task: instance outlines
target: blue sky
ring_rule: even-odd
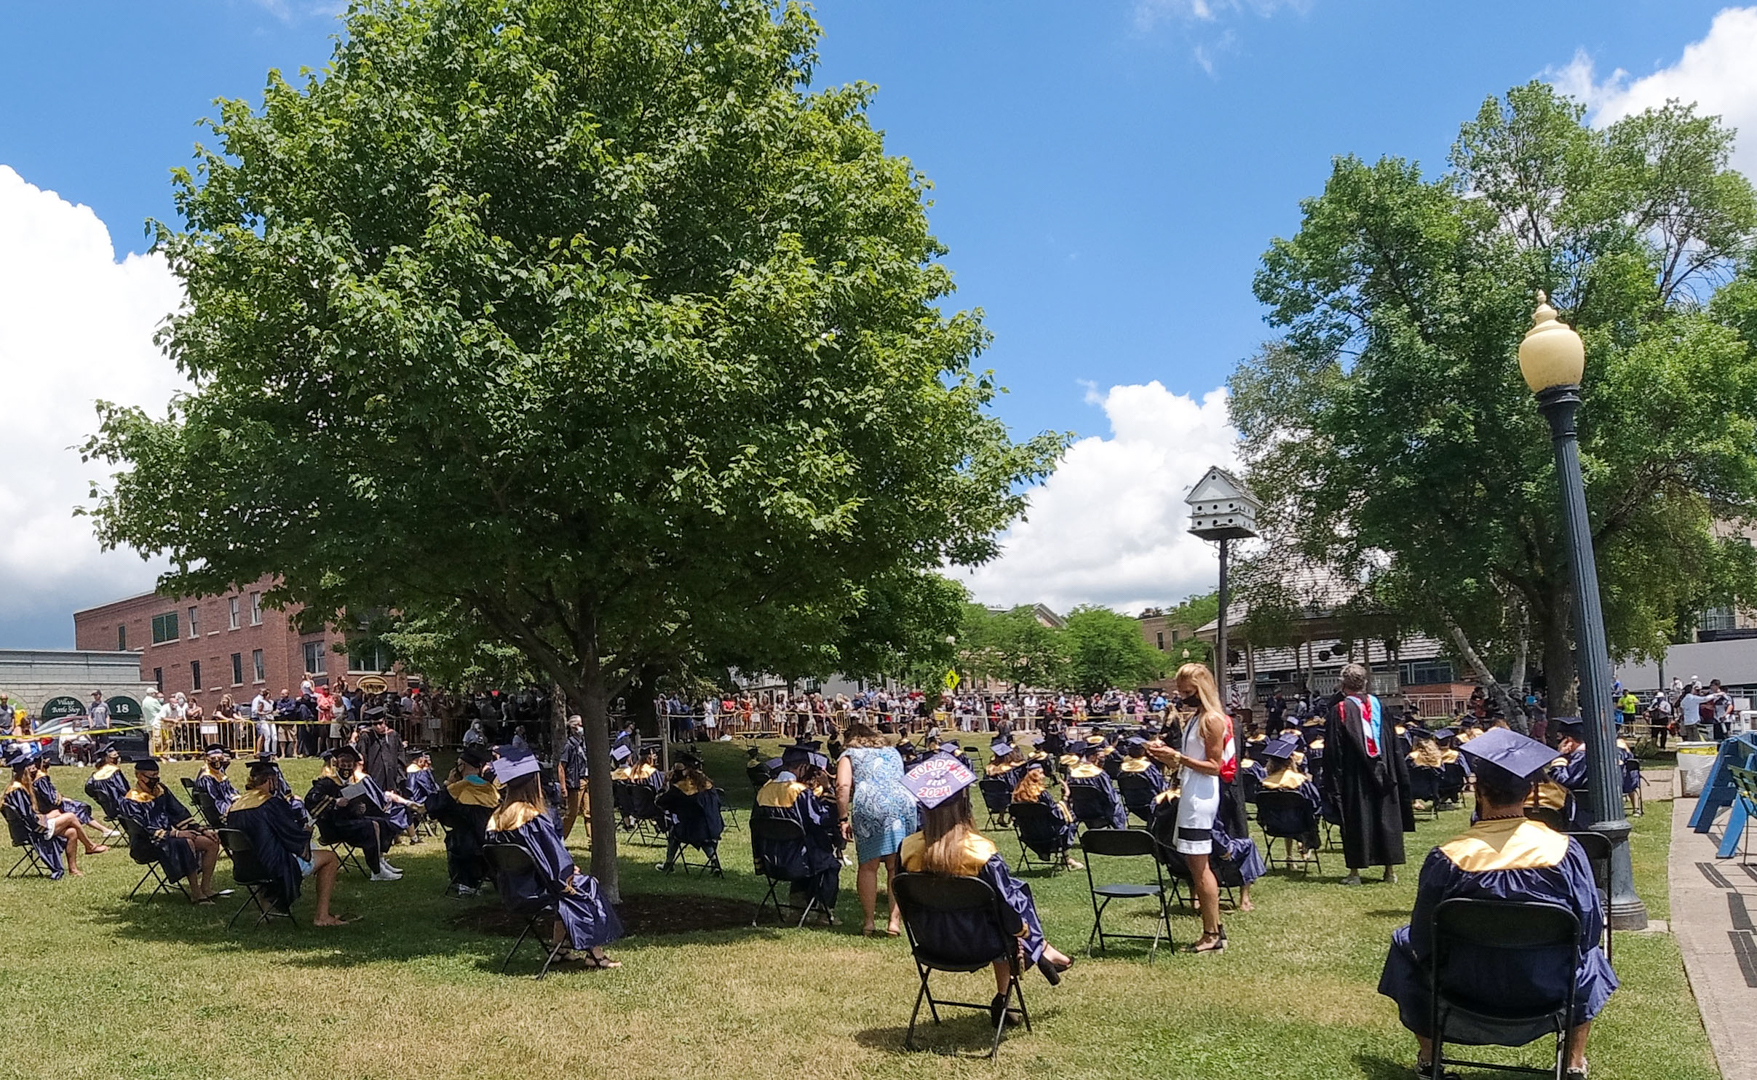
[[[1223,401],[1202,399],[1267,335],[1249,280],[1269,239],[1297,229],[1299,198],[1318,192],[1335,153],[1408,155],[1438,171],[1455,130],[1487,97],[1539,75],[1568,83],[1599,106],[1637,86],[1673,87],[1688,45],[1705,41],[1721,5],[1677,0],[1567,5],[1241,0],[1119,0],[1082,3],[823,0],[820,84],[863,79],[880,87],[872,115],[892,152],[908,156],[935,181],[933,221],[960,287],[955,303],[985,308],[997,341],[986,359],[1012,391],[999,410],[1019,432],[1056,428],[1086,435],[1087,465],[1112,484],[1105,502],[1043,502],[1002,563],[976,576],[981,597],[1014,603],[1035,588],[1061,606],[1084,599],[1127,605],[1181,596],[1210,573],[1203,549],[1160,539],[1177,521],[1158,510],[1225,448]],[[320,65],[329,53],[333,5],[297,0],[84,0],[78,3],[10,3],[0,10],[0,162],[30,186],[88,207],[108,230],[116,259],[144,250],[143,219],[171,215],[167,169],[187,161],[212,97],[258,97],[267,69]],[[71,644],[71,608],[151,586],[151,567],[112,554],[101,572],[39,572],[11,605],[0,594],[0,646]],[[1047,581],[1072,558],[1072,522],[1095,513],[1127,534],[1122,546],[1090,555],[1078,574]],[[31,393],[61,393],[52,403],[77,428],[81,403],[58,391],[4,386],[12,413],[38,406]],[[16,550],[43,546],[0,533],[0,589],[26,565]],[[0,495],[0,530],[22,528],[31,508]],[[44,221],[63,210],[41,197],[31,203]],[[81,483],[52,518],[84,494]]]

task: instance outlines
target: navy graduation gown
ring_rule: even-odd
[[[1564,812],[1568,814],[1572,827],[1576,829],[1590,828],[1592,814],[1590,809],[1589,772],[1586,750],[1580,749],[1566,756],[1566,763],[1553,768],[1551,774],[1554,781],[1568,790],[1570,797]]]
[[[410,767],[406,772],[399,786],[401,794],[412,801],[425,804],[430,796],[439,789],[439,785],[431,770]]]
[[[605,901],[595,878],[578,871],[554,824],[528,804],[510,804],[496,811],[488,823],[488,843],[512,843],[525,849],[535,863],[535,874],[498,876],[496,886],[508,907],[535,901],[553,902],[572,948],[581,951],[605,945],[620,938],[624,930],[613,907]]]
[[[1227,823],[1229,815],[1224,808],[1216,816],[1211,831],[1212,848],[1209,859],[1210,868],[1221,887],[1234,887],[1250,884],[1262,876],[1267,867],[1255,842],[1249,835],[1235,836]],[[1184,858],[1174,847],[1177,831],[1176,820],[1179,803],[1177,797],[1168,797],[1155,803],[1154,814],[1148,829],[1157,840],[1161,860],[1182,876],[1189,876],[1180,871]]]
[[[1163,771],[1157,763],[1147,759],[1132,759],[1124,764],[1116,780],[1117,789],[1128,811],[1147,823],[1151,820],[1153,803],[1168,787]]]
[[[1050,809],[1051,831],[1046,833],[1038,831],[1038,823],[1034,821],[1029,824],[1015,819],[1022,843],[1041,858],[1050,859],[1056,852],[1076,846],[1078,826],[1065,806],[1055,799],[1048,790],[1042,790],[1034,801]]]
[[[190,811],[162,784],[157,796],[148,795],[135,788],[128,790],[119,808],[123,814],[141,826],[146,834],[140,843],[130,845],[131,856],[137,863],[158,862],[167,881],[175,882],[200,869],[200,858],[190,840],[169,835],[171,831],[191,821]]]
[[[321,840],[328,835],[356,847],[375,852],[382,852],[390,847],[396,832],[392,825],[376,815],[363,799],[351,800],[348,806],[343,807],[336,804],[344,785],[335,777],[326,773],[315,778],[304,800],[307,807],[322,807],[313,818]]]
[[[478,888],[486,872],[481,854],[489,821],[500,800],[499,790],[492,782],[476,777],[467,776],[439,788],[428,796],[425,805],[430,816],[444,827],[449,879],[453,884]]]
[[[796,897],[810,896],[827,909],[835,907],[841,862],[838,852],[840,833],[833,807],[805,785],[795,782],[772,781],[758,791],[752,817],[789,820],[802,825],[804,844],[764,842],[752,845],[758,872],[766,865],[774,876],[791,882],[790,893]]]
[[[1604,915],[1588,859],[1578,843],[1540,823],[1522,818],[1480,821],[1456,839],[1433,849],[1422,869],[1411,923],[1395,931],[1379,984],[1379,992],[1397,1002],[1401,1023],[1417,1035],[1431,1036],[1431,1006],[1427,965],[1433,953],[1432,920],[1440,902],[1457,897],[1554,903],[1573,910],[1579,920],[1579,937],[1569,955],[1577,993],[1573,1025],[1593,1019],[1619,984],[1600,946]],[[1514,1010],[1562,998],[1568,987],[1552,979],[1557,958],[1546,953],[1496,950],[1492,956],[1455,955],[1453,962],[1471,998],[1501,1009]],[[1472,1039],[1447,1033],[1450,1041],[1472,1044]]]
[[[226,814],[233,802],[238,799],[239,794],[229,778],[222,774],[217,774],[205,769],[194,779],[193,784],[196,791],[205,792],[214,803],[222,817]]]
[[[1311,823],[1308,827],[1298,810],[1280,808],[1258,801],[1258,820],[1270,837],[1292,837],[1309,849],[1317,849],[1319,842],[1317,822],[1322,814],[1322,800],[1316,784],[1307,776],[1290,767],[1265,774],[1260,791],[1291,791],[1297,793],[1303,803],[1312,813]]]
[[[657,805],[671,817],[668,838],[675,843],[691,845],[705,850],[717,844],[725,830],[721,812],[722,798],[720,791],[713,787],[697,790],[691,785],[679,784],[666,787],[657,798]]]
[[[91,807],[86,803],[64,798],[60,795],[52,780],[46,773],[38,776],[32,785],[39,813],[59,812],[74,814],[81,825],[89,825],[92,821]]]
[[[998,897],[1001,928],[1012,940],[998,936],[989,921],[971,915],[923,911],[910,924],[910,930],[918,946],[939,957],[976,963],[1006,957],[1008,950],[1022,944],[1025,966],[1037,964],[1045,949],[1044,935],[1029,886],[1013,877],[993,842],[973,830],[965,838],[960,865],[954,870],[954,876],[979,878],[991,887]],[[925,873],[923,858],[926,848],[924,833],[917,832],[905,838],[900,849],[901,866],[905,872]]]
[[[1127,827],[1127,810],[1118,794],[1113,779],[1098,766],[1083,762],[1070,768],[1067,783],[1069,799],[1081,823],[1089,827],[1122,829]],[[1078,788],[1093,793],[1082,797],[1074,795]]]
[[[301,894],[303,874],[299,859],[310,859],[311,832],[304,824],[302,815],[285,798],[256,791],[248,791],[230,804],[225,819],[227,827],[244,833],[256,858],[273,880],[270,890],[279,910],[288,910]]]
[[[63,861],[63,845],[51,835],[36,811],[34,792],[15,780],[4,794],[4,802],[20,819],[33,849],[48,867],[52,878],[59,879],[65,872]]]
[[[113,820],[120,816],[120,805],[125,797],[130,785],[117,765],[104,765],[96,769],[85,785],[85,791],[104,811]]]

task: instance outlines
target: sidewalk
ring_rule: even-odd
[[[1673,830],[1669,856],[1671,928],[1682,954],[1688,978],[1724,1080],[1757,1080],[1757,933],[1752,920],[1757,913],[1757,852],[1747,867],[1738,856],[1721,861],[1715,857],[1727,814],[1724,810],[1710,834],[1693,833],[1688,824],[1697,800],[1689,798],[1672,802]]]

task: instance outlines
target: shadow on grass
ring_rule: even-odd
[[[915,1030],[915,1051],[910,1051],[903,1045],[908,1029],[906,1014],[898,1024],[872,1027],[856,1031],[853,1040],[864,1048],[901,1054],[920,1053],[963,1059],[986,1060],[992,1045],[994,1029],[985,1010],[965,1009],[942,1009],[942,1023],[935,1024],[924,1002]],[[1061,1015],[1060,1007],[1038,1008],[1029,996],[1026,1003],[1035,1029]],[[1020,1026],[1009,1028],[1002,1040],[1000,1054],[1003,1058],[1011,1041],[1032,1035]],[[981,984],[980,996],[987,996],[993,985],[985,980]],[[942,992],[936,982],[936,994]]]
[[[1354,1060],[1364,1080],[1409,1080],[1413,1075],[1412,1068],[1415,1052],[1412,1046],[1410,1059],[1403,1061],[1394,1061],[1379,1055],[1363,1054],[1355,1055]]]

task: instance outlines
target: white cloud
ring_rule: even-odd
[[[1716,15],[1705,38],[1686,46],[1678,62],[1637,79],[1619,67],[1602,80],[1597,78],[1593,59],[1581,49],[1567,66],[1547,73],[1557,88],[1587,105],[1594,125],[1602,126],[1643,109],[1663,105],[1669,98],[1696,104],[1700,113],[1717,115],[1740,132],[1731,163],[1747,175],[1757,179],[1757,7],[1725,9]]]
[[[175,391],[188,385],[152,342],[154,329],[181,301],[182,289],[160,257],[131,254],[118,263],[108,229],[88,207],[75,205],[25,182],[13,169],[0,164],[0,406],[5,412],[0,438],[5,463],[0,482],[0,642],[21,646],[72,645],[71,612],[79,607],[149,589],[158,570],[129,551],[101,553],[86,519],[72,517],[73,507],[85,503],[90,479],[102,477],[102,466],[82,463],[73,446],[96,429],[95,399],[162,409]]]
[[[1145,385],[1116,385],[1100,398],[1091,386],[1086,398],[1104,409],[1111,431],[1110,437],[1087,437],[1073,444],[1058,469],[1032,493],[1029,515],[1003,538],[1003,554],[993,562],[968,573],[965,579],[977,601],[1001,605],[1042,602],[1063,613],[1079,603],[1104,603],[1127,611],[1172,602],[1214,588],[1218,562],[1213,546],[1188,534],[1187,491],[1211,465],[1237,466],[1236,434],[1228,422],[1226,390],[1218,387],[1197,400],[1173,393],[1155,380]]]
[[[1215,77],[1218,58],[1238,51],[1239,42],[1236,32],[1228,24],[1244,16],[1268,18],[1286,10],[1302,15],[1309,10],[1312,0],[1136,0],[1133,11],[1133,21],[1137,33],[1150,34],[1167,25],[1176,26],[1189,41],[1193,61],[1209,77]]]

